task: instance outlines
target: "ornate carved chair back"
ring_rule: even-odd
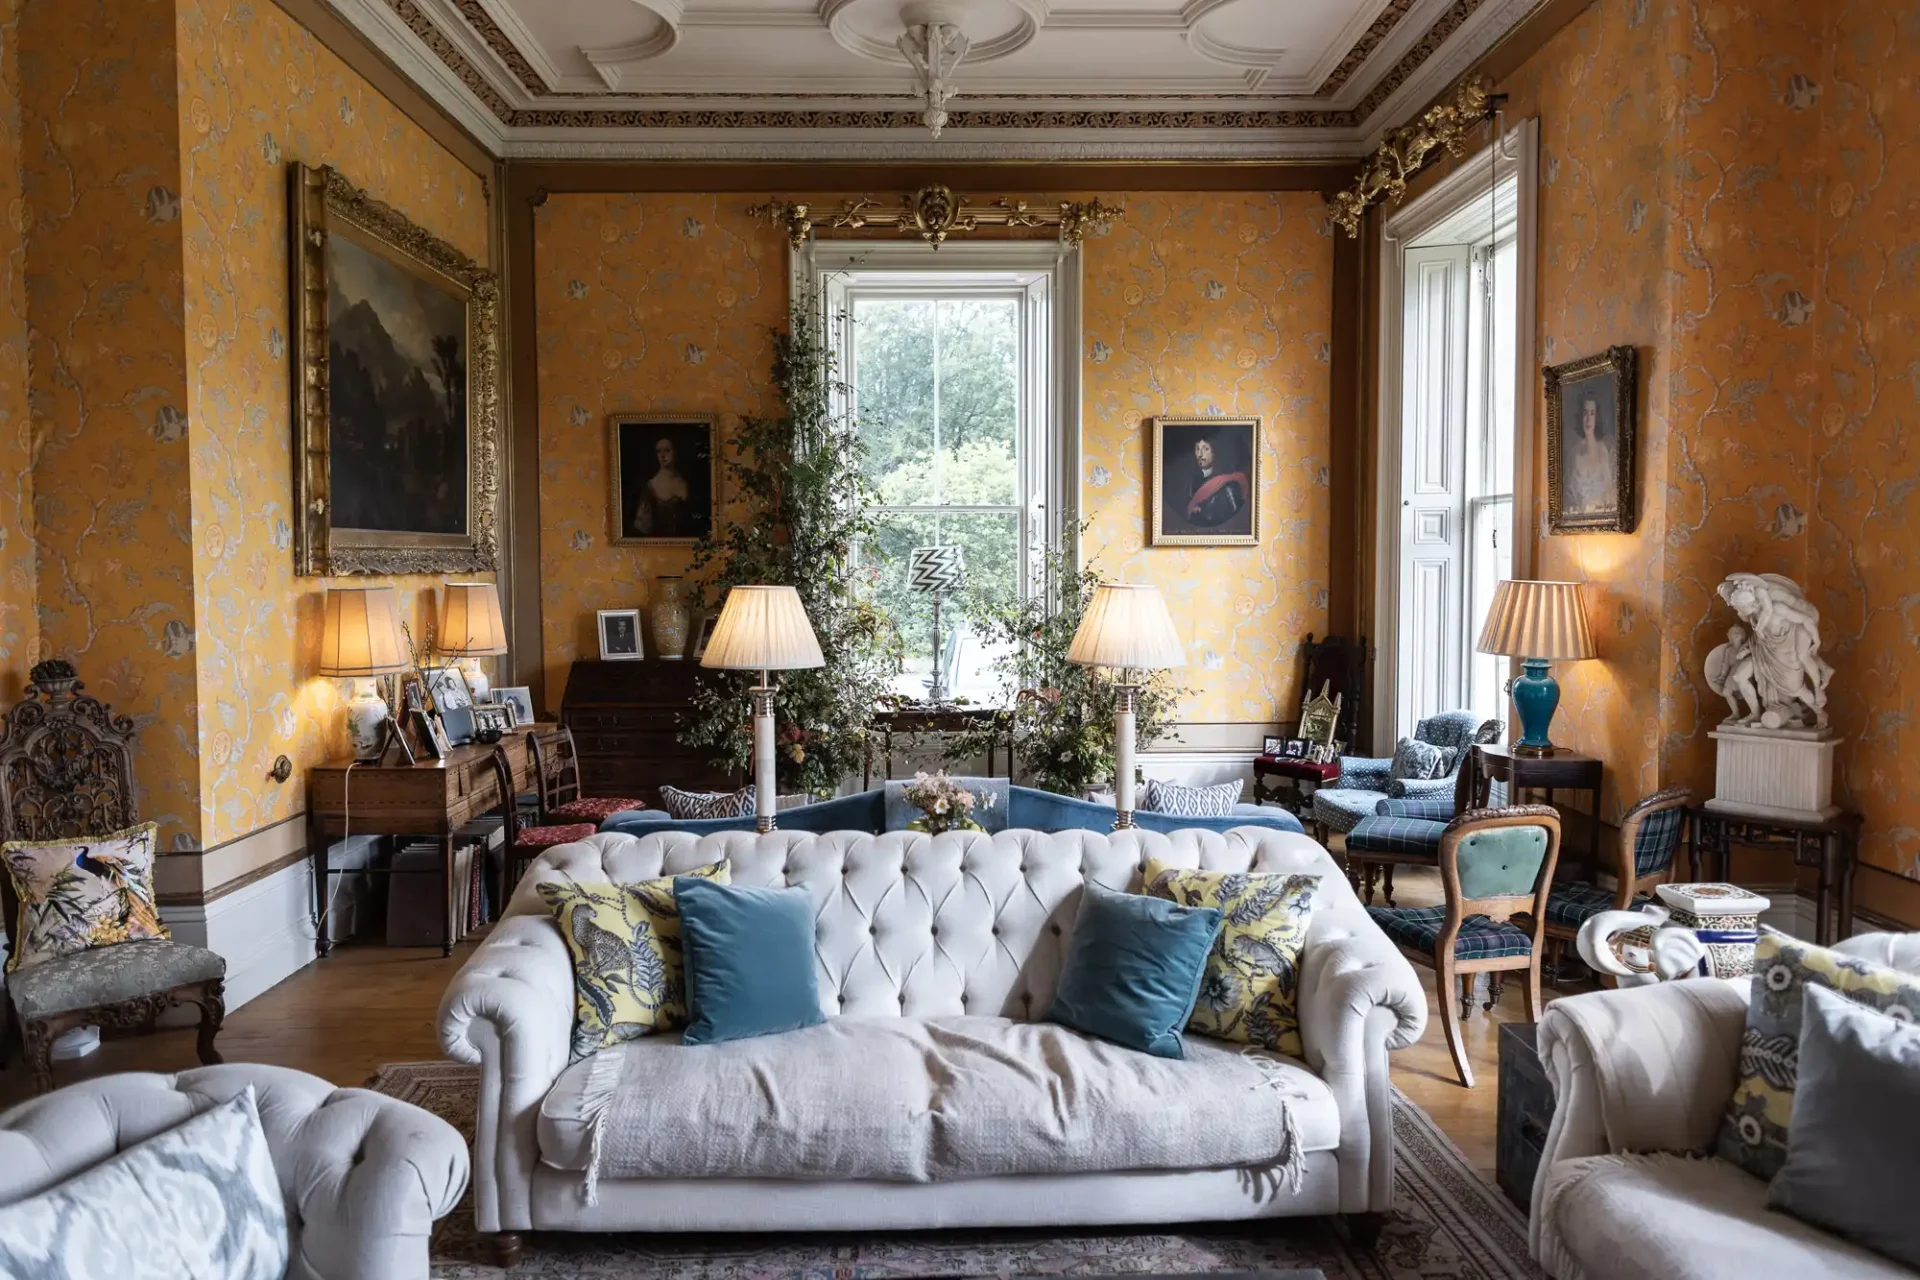
[[[1357,733],[1363,724],[1365,639],[1354,640],[1337,634],[1317,640],[1310,632],[1302,646],[1304,669],[1303,690],[1316,691],[1327,685],[1329,695],[1340,699],[1336,738],[1347,746],[1346,754],[1366,754],[1357,749]]]
[[[23,700],[0,716],[0,840],[42,840],[103,835],[132,826],[137,821],[131,747],[137,731],[130,717],[114,715],[106,704],[86,694],[73,666],[62,659],[49,659],[33,666]],[[0,873],[0,904],[10,925],[17,918],[18,904],[11,876]]]
[[[545,733],[529,732],[527,739],[540,802],[540,822],[549,822],[552,810],[581,796],[580,775],[577,752],[570,728],[563,726]]]
[[[1676,786],[1651,793],[1623,814],[1617,848],[1615,909],[1627,910],[1636,895],[1650,892],[1653,886],[1670,880],[1674,861],[1683,840],[1693,796],[1688,787]]]

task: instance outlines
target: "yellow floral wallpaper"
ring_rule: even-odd
[[[24,205],[9,206],[9,225],[26,231],[31,428],[37,462],[33,485],[39,639],[47,652],[74,660],[89,688],[142,726],[137,772],[144,816],[160,823],[162,845],[196,842],[200,834],[192,548],[188,514],[187,377],[181,306],[181,244],[175,50],[171,5],[84,2],[26,6],[17,31]]]
[[[1102,194],[1128,208],[1111,234],[1088,241],[1085,257],[1081,503],[1093,522],[1083,552],[1111,574],[1162,584],[1190,640],[1191,684],[1202,691],[1182,713],[1190,721],[1263,721],[1285,717],[1297,701],[1289,655],[1307,631],[1326,631],[1331,238],[1318,194]],[[558,707],[571,661],[597,655],[596,609],[647,606],[658,575],[684,571],[690,552],[610,544],[607,418],[615,412],[670,410],[717,412],[723,438],[741,415],[770,411],[768,331],[785,318],[787,245],[779,231],[744,215],[753,198],[740,195],[554,195],[535,211],[535,262],[540,405],[542,617],[548,703]],[[1259,548],[1145,549],[1146,416],[1213,412],[1263,417],[1265,545]]]
[[[206,847],[238,837],[305,809],[305,765],[345,752],[344,730],[336,682],[313,677],[325,580],[293,577],[289,510],[292,472],[288,346],[287,164],[330,164],[479,261],[487,262],[489,224],[484,183],[275,5],[236,0],[182,0],[178,3],[180,160],[185,249],[184,305],[198,670],[200,838]],[[437,577],[394,579],[417,639],[434,617]],[[283,752],[296,763],[293,779],[277,785],[266,778],[273,759]]]
[[[1332,232],[1321,196],[1310,192],[1109,195],[1128,210],[1105,236],[1088,240],[1084,254],[1081,504],[1090,521],[1082,555],[1113,577],[1160,586],[1187,643],[1189,668],[1180,678],[1193,692],[1180,711],[1188,722],[1264,722],[1293,719],[1300,698],[1294,654],[1306,634],[1328,631]],[[1253,415],[1261,418],[1261,546],[1228,548],[1147,547],[1152,453],[1145,422],[1153,416]]]
[[[37,576],[32,524],[33,421],[29,410],[27,309],[25,271],[28,218],[23,186],[18,38],[20,21],[19,0],[0,1],[0,697],[10,701],[20,694],[27,666],[38,656]]]

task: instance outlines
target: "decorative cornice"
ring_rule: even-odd
[[[1331,96],[1346,84],[1353,75],[1396,27],[1419,0],[1391,0],[1341,60],[1322,81],[1315,95],[1323,98]]]
[[[1331,198],[1332,220],[1352,237],[1357,237],[1365,211],[1374,204],[1403,197],[1409,179],[1419,171],[1434,152],[1441,149],[1456,157],[1464,154],[1463,141],[1467,133],[1488,118],[1505,96],[1491,96],[1486,78],[1475,76],[1458,85],[1450,101],[1430,107],[1419,119],[1389,132],[1380,147],[1368,158],[1353,186]]]
[[[1084,202],[1061,202],[1049,208],[1006,197],[988,204],[973,204],[944,185],[923,186],[891,207],[869,196],[847,200],[836,213],[817,215],[808,204],[774,201],[749,207],[748,214],[784,227],[794,248],[802,247],[817,227],[850,230],[890,230],[918,237],[936,249],[950,236],[987,227],[1058,228],[1060,241],[1077,246],[1088,233],[1104,233],[1125,211],[1096,199]]]

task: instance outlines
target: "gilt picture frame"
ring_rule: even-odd
[[[1259,417],[1197,416],[1150,418],[1151,504],[1150,546],[1254,546],[1259,544],[1261,430]]]
[[[1599,532],[1633,533],[1637,526],[1636,449],[1637,356],[1632,346],[1612,346],[1602,353],[1543,368],[1546,422],[1549,533],[1557,535]]]
[[[498,568],[498,508],[503,480],[499,443],[499,291],[496,276],[447,242],[351,183],[336,168],[295,163],[289,166],[294,565],[297,575],[463,573]]]
[[[721,461],[715,414],[665,413],[618,413],[609,418],[610,540],[614,545],[692,546],[713,534],[721,477]]]

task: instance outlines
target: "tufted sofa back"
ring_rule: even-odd
[[[814,902],[817,969],[823,1010],[828,1016],[904,1016],[922,1018],[974,1014],[1037,1020],[1049,1010],[1086,879],[1123,891],[1137,891],[1149,857],[1172,866],[1212,870],[1319,874],[1322,880],[1308,947],[1317,935],[1369,931],[1372,927],[1341,871],[1322,847],[1304,834],[1247,827],[1224,832],[1038,832],[1019,828],[988,834],[729,832],[699,836],[677,832],[639,836],[605,833],[549,850],[531,865],[506,914],[547,914],[533,886],[544,881],[631,882],[673,874],[725,859],[737,885],[805,886]]]

